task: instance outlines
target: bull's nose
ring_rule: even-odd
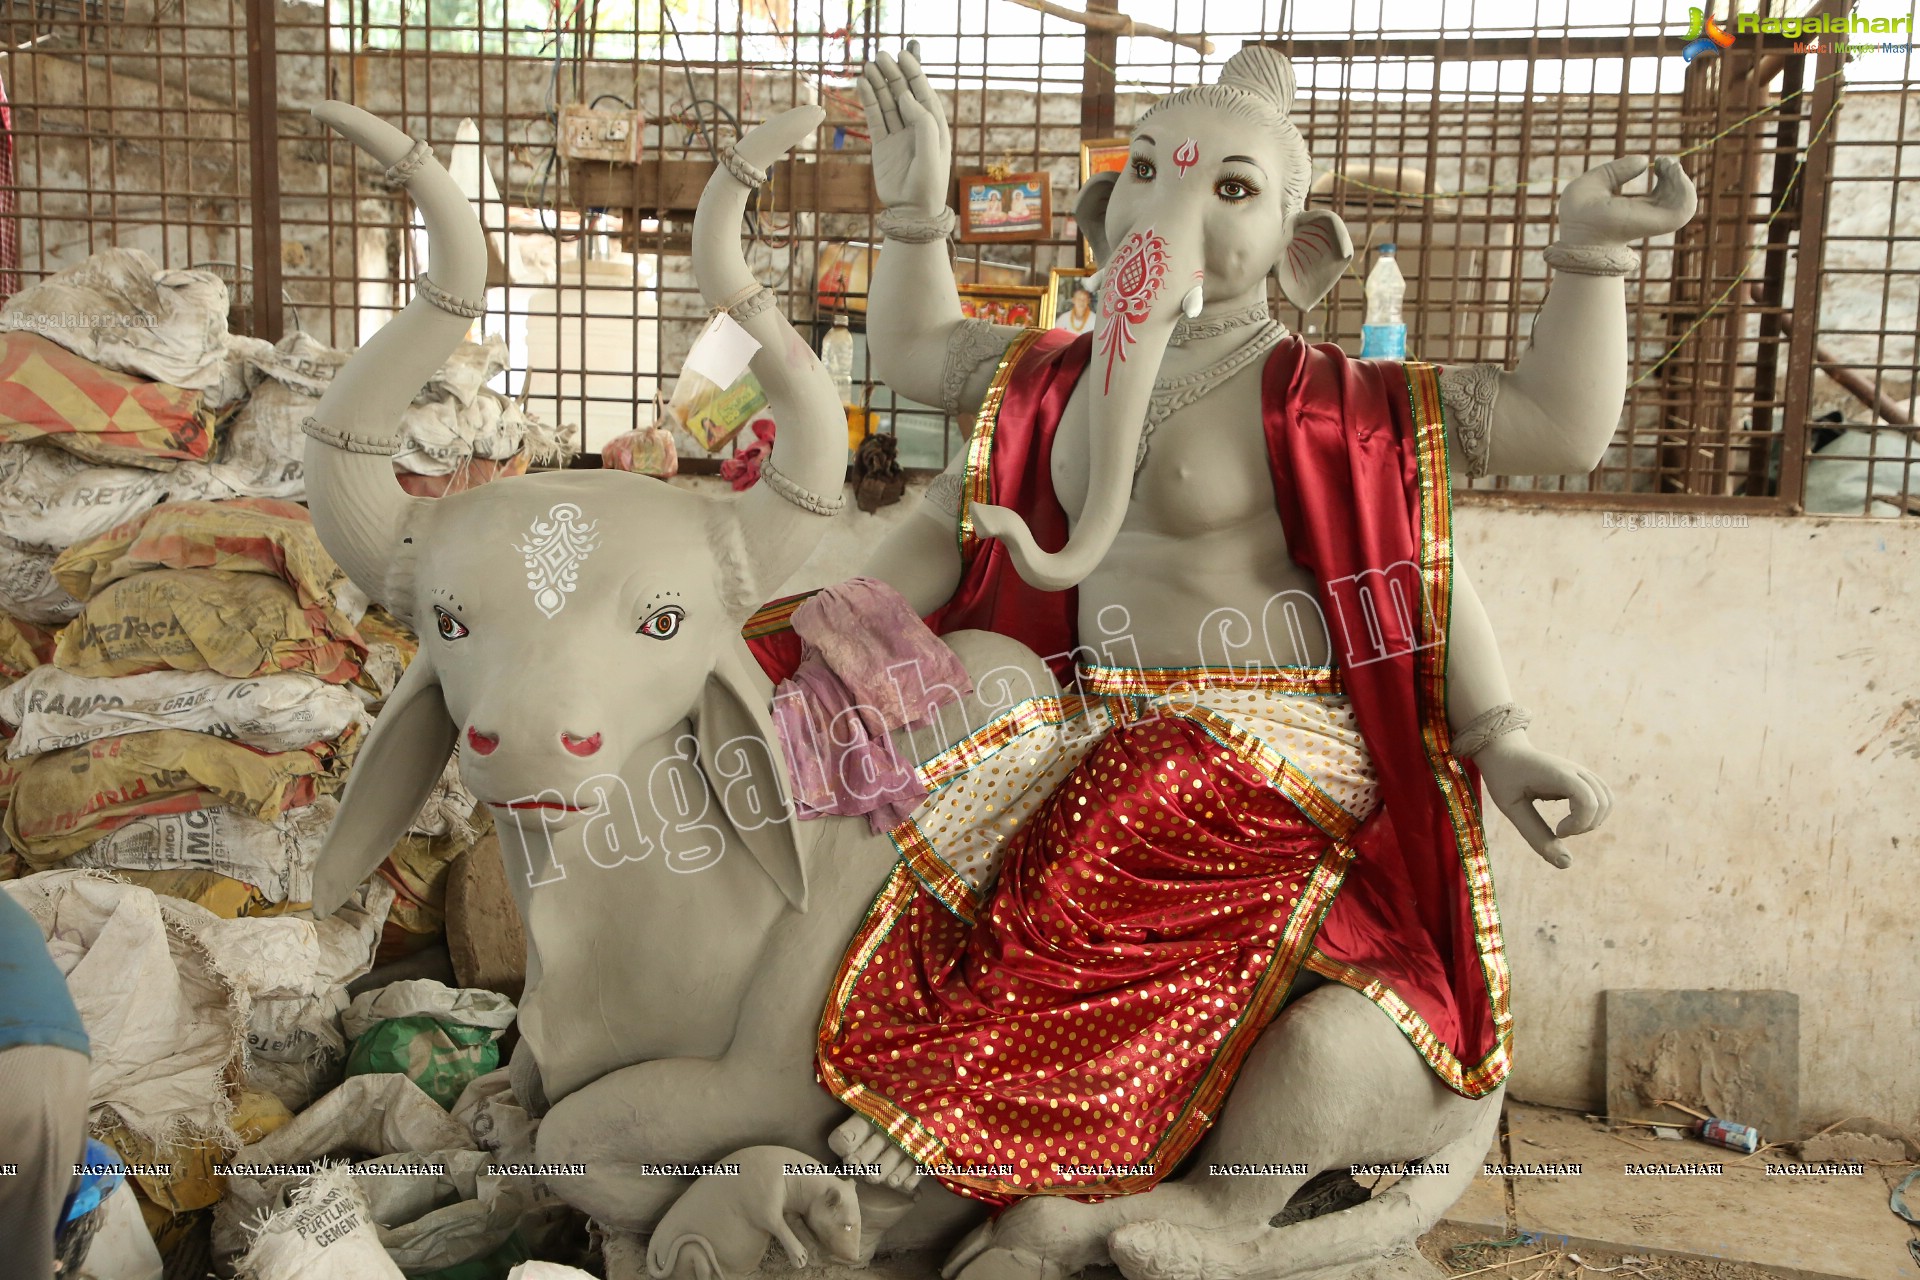
[[[483,733],[473,726],[469,726],[467,733],[467,741],[474,751],[483,756],[489,755],[498,748],[500,741],[499,736]]]
[[[576,756],[585,757],[595,754],[602,747],[602,736],[598,732],[584,738],[563,731],[560,736],[564,748]]]

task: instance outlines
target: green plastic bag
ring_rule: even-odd
[[[500,1057],[496,1030],[441,1022],[428,1016],[384,1020],[355,1042],[347,1061],[345,1075],[403,1073],[443,1107],[449,1110],[470,1081],[499,1067]]]
[[[401,982],[357,996],[342,1017],[342,1027],[353,1043],[347,1059],[345,1075],[403,1073],[444,1108],[451,1109],[469,1082],[496,1069],[500,1064],[499,1039],[516,1014],[515,1006],[504,997],[489,991],[449,988],[435,981],[422,979]]]

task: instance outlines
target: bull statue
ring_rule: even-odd
[[[815,1081],[816,1044],[827,985],[898,855],[857,816],[797,823],[769,712],[772,689],[740,637],[743,622],[809,556],[839,505],[845,462],[844,413],[828,373],[749,273],[737,233],[753,180],[818,127],[820,109],[796,107],[745,134],[701,196],[693,231],[694,273],[708,305],[728,309],[761,345],[751,362],[780,426],[762,484],[724,501],[613,470],[527,476],[427,502],[402,493],[389,462],[405,406],[464,337],[485,283],[485,242],[467,199],[422,144],[354,106],[328,102],[315,113],[402,179],[426,218],[433,258],[413,301],[345,364],[307,425],[306,471],[314,523],[324,544],[358,586],[421,631],[422,645],[363,747],[314,873],[314,912],[330,915],[378,865],[418,812],[457,744],[464,783],[491,809],[529,946],[514,1089],[543,1118],[536,1144],[542,1162],[585,1165],[586,1173],[549,1179],[560,1196],[616,1233],[648,1233],[691,1184],[659,1167],[714,1162],[745,1146],[780,1145],[835,1162],[845,1109]],[[1464,1190],[1490,1143],[1501,1094],[1468,1100],[1446,1089],[1362,995],[1306,979],[1259,1041],[1193,1168],[1154,1191],[1157,1218],[1128,1225],[1110,1252],[1128,1276],[1295,1276],[1403,1250]],[[889,1251],[960,1244],[948,1274],[1068,1274],[1086,1264],[1078,1245],[1051,1257],[1044,1232],[983,1252],[982,1206],[890,1164],[889,1176],[858,1183],[865,1257],[884,1239]],[[1057,691],[1047,665],[1016,641],[981,631],[944,636],[979,690],[919,739],[895,735],[903,758],[922,760],[1023,697]],[[1303,1177],[1211,1179],[1205,1167],[1279,1161],[1317,1172],[1360,1162],[1422,1160],[1453,1172],[1407,1180],[1363,1205],[1286,1227],[1269,1227]]]

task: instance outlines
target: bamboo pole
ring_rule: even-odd
[[[1118,36],[1139,36],[1164,40],[1209,56],[1215,51],[1213,43],[1204,37],[1179,34],[1150,24],[1137,23],[1125,14],[1102,14],[1073,9],[1045,0],[1011,0],[1016,4],[1044,14],[1077,23],[1091,30]]]

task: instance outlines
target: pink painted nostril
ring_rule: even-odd
[[[584,739],[562,731],[560,736],[564,747],[572,754],[582,757],[590,756],[598,751],[602,745],[602,737],[598,732]]]
[[[499,746],[500,738],[495,735],[483,734],[475,728],[470,726],[467,732],[468,744],[480,755],[489,755]]]

